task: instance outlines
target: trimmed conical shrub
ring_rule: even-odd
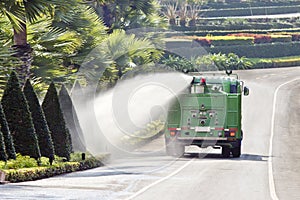
[[[84,138],[83,134],[78,118],[75,108],[67,90],[63,84],[59,93],[59,100],[66,124],[70,132],[72,142],[72,146],[74,151],[84,152],[86,151]]]
[[[29,78],[25,83],[24,92],[25,96],[27,100],[32,117],[34,126],[38,139],[41,155],[49,158],[55,154],[51,134],[49,129],[43,112],[39,103],[39,101],[30,82]]]
[[[27,155],[31,157],[36,159],[40,158],[40,152],[37,138],[32,120],[31,114],[25,97],[22,91],[17,77],[15,72],[12,72],[6,86],[2,99],[2,104],[4,113],[12,136],[16,152],[22,155]]]
[[[56,155],[63,157],[65,157],[68,161],[70,158],[70,153],[72,152],[72,148],[71,137],[68,129],[65,122],[59,101],[57,92],[54,83],[52,82],[49,87],[43,102],[42,104],[42,108],[44,112],[51,134],[55,150]]]
[[[14,146],[12,137],[6,120],[2,107],[1,103],[0,106],[0,121],[1,131],[3,135],[5,146],[5,148],[8,159],[16,159],[16,155],[15,148]]]
[[[3,135],[1,131],[0,132],[0,161],[7,161],[7,157],[5,149],[5,145]]]

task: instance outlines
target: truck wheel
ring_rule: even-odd
[[[240,146],[233,148],[231,151],[234,158],[236,158],[240,157],[241,153],[241,146]]]
[[[175,157],[179,157],[183,156],[184,152],[184,145],[180,144],[176,142],[172,142],[166,145],[166,151],[167,155]]]
[[[185,147],[184,145],[178,143],[176,144],[175,142],[175,153],[176,151],[175,155],[176,153],[175,157],[182,157],[184,155]]]
[[[229,158],[230,156],[230,148],[226,146],[223,146],[222,149],[222,154],[223,158]]]

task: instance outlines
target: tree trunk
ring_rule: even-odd
[[[191,27],[195,27],[196,25],[196,20],[195,19],[191,19],[189,22],[189,26]]]
[[[185,27],[186,25],[186,19],[180,19],[180,26]]]
[[[30,71],[32,60],[32,50],[31,46],[27,43],[27,32],[26,23],[21,23],[22,29],[17,31],[18,30],[14,29],[14,42],[13,49],[17,52],[13,55],[18,58],[19,58],[20,63],[19,64],[15,69],[18,75],[18,76],[21,86],[24,86],[25,82],[26,79],[30,77]]]
[[[102,4],[102,5],[103,17],[104,24],[109,28],[109,31],[111,31],[113,22],[113,17],[110,9],[108,5],[106,4]]]
[[[174,18],[170,18],[169,20],[169,24],[172,26],[176,26],[176,19]]]

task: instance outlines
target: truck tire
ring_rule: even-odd
[[[230,156],[230,148],[226,146],[223,146],[222,149],[222,157],[225,158],[229,158]]]
[[[241,153],[241,146],[239,145],[238,147],[232,148],[231,152],[232,152],[233,157],[236,158],[240,157]]]
[[[183,156],[184,154],[184,145],[181,144],[177,142],[170,142],[170,143],[166,145],[166,153],[168,156],[179,157]]]

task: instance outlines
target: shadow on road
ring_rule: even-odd
[[[223,158],[221,154],[216,154],[212,153],[208,154],[198,153],[188,153],[184,155],[183,158],[192,158],[209,159],[216,159],[229,160],[240,161],[244,160],[253,161],[262,161],[266,162],[268,160],[268,156],[259,155],[251,154],[242,154],[241,157],[237,158]]]

